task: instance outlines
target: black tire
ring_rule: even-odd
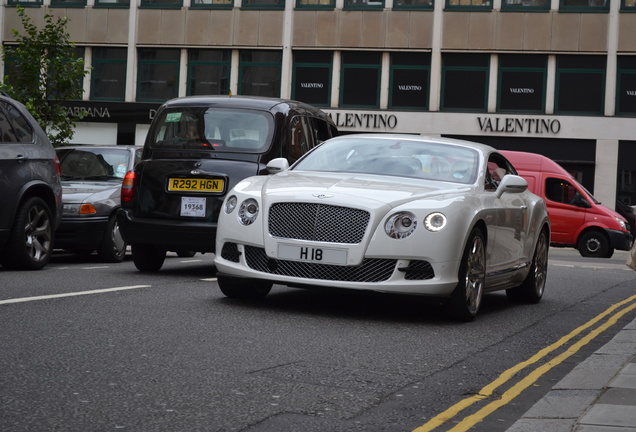
[[[543,230],[538,237],[533,258],[528,275],[520,286],[506,290],[507,298],[512,301],[520,301],[528,303],[538,303],[541,299],[543,295],[547,276],[548,264],[548,253],[549,249],[547,232]]]
[[[577,243],[577,247],[582,257],[606,258],[610,249],[608,238],[604,234],[599,231],[587,231],[580,236]]]
[[[486,262],[486,258],[484,234],[479,228],[473,228],[463,253],[458,276],[459,278],[458,284],[451,296],[449,304],[450,312],[453,319],[463,322],[469,322],[474,320],[481,304],[482,299],[485,286]]]
[[[197,253],[194,251],[186,251],[182,250],[176,252],[178,257],[187,258],[192,257]]]
[[[108,224],[103,236],[102,242],[97,250],[97,254],[100,260],[110,263],[118,263],[123,261],[125,257],[127,245],[123,239],[119,230],[119,226],[116,217],[114,215],[109,219]]]
[[[231,298],[252,299],[261,299],[267,296],[271,289],[273,284],[271,282],[251,279],[244,279],[221,276],[217,276],[217,282],[222,293],[226,296]]]
[[[38,197],[30,197],[17,210],[8,243],[5,247],[5,252],[2,257],[2,263],[6,268],[24,270],[37,270],[43,268],[49,261],[52,254],[53,246],[54,223],[50,209],[44,200]]]
[[[166,251],[155,246],[144,244],[132,244],[131,249],[133,261],[138,270],[145,272],[156,272],[160,270],[165,260],[166,255]]]

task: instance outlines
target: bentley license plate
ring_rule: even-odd
[[[222,192],[224,188],[224,179],[190,178],[169,178],[168,185],[168,191],[182,191],[205,192]]]
[[[296,246],[284,244],[278,244],[278,259],[325,264],[346,265],[347,261],[347,250],[343,249],[323,248]]]

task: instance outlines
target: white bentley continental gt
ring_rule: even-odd
[[[250,177],[240,182],[227,194],[218,222],[215,263],[220,290],[228,297],[259,298],[266,296],[274,284],[302,287],[330,287],[427,296],[445,299],[451,315],[459,321],[472,321],[478,312],[484,292],[506,289],[509,299],[537,303],[543,295],[547,274],[550,225],[544,200],[527,190],[528,185],[505,157],[489,146],[458,140],[402,135],[380,135],[367,134],[336,137],[322,143],[290,167],[285,159],[274,159],[267,166],[272,175]]]

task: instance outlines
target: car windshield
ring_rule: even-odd
[[[365,173],[423,178],[468,184],[474,183],[477,175],[478,154],[475,150],[450,144],[436,143],[418,140],[358,137],[339,138],[325,142],[308,154],[291,168],[295,170],[303,170],[337,172]]]
[[[268,148],[272,139],[274,127],[273,117],[267,113],[257,111],[220,108],[193,107],[165,110],[158,120],[151,139],[150,147],[157,149],[171,149],[208,150],[238,152],[263,152]]]
[[[61,174],[62,180],[107,179],[123,179],[126,173],[129,169],[129,154],[128,150],[122,149],[114,149],[92,148],[87,148],[78,149],[76,148],[68,149],[58,149],[57,153],[60,160]]]

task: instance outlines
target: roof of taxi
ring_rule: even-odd
[[[163,107],[196,106],[204,106],[221,105],[226,107],[271,110],[275,107],[282,105],[291,108],[319,112],[320,110],[308,104],[298,101],[283,99],[252,96],[239,96],[218,95],[214,96],[190,96],[172,99],[165,103]]]

